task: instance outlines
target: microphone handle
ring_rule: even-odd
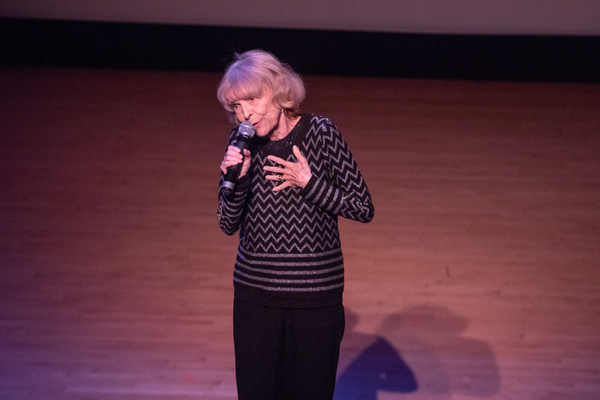
[[[227,168],[227,172],[225,176],[222,184],[221,189],[228,193],[233,192],[234,187],[238,177],[239,171],[241,167],[242,163],[238,163]],[[243,150],[247,148],[250,138],[246,135],[241,134],[234,145],[234,146],[238,147],[243,155]]]

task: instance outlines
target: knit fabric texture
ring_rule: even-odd
[[[237,181],[234,191],[229,194],[219,190],[219,205],[217,214],[220,228],[228,235],[232,235],[239,230],[239,245],[234,271],[235,298],[267,306],[290,308],[313,308],[341,304],[344,281],[344,265],[338,226],[338,216],[361,222],[368,222],[374,217],[374,208],[369,191],[346,142],[336,127],[329,119],[311,114],[303,114],[291,132],[283,140],[271,141],[256,137],[250,141],[251,167],[246,175]],[[268,173],[262,167],[276,164],[267,159],[267,155],[275,155],[287,161],[297,162],[292,150],[294,145],[298,146],[310,166],[312,177],[305,188],[288,188],[275,192],[272,188],[281,183],[265,179]],[[230,145],[236,138],[234,129],[229,140]]]

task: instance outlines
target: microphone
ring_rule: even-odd
[[[238,128],[237,136],[237,140],[234,146],[238,147],[242,151],[247,148],[250,140],[256,133],[254,126],[250,123],[246,121],[240,124]],[[220,189],[224,189],[227,194],[233,192],[240,168],[242,163],[241,163],[228,167]]]

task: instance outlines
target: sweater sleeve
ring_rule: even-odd
[[[353,220],[365,223],[370,222],[374,216],[374,208],[368,187],[345,140],[335,126],[330,121],[321,131],[322,145],[319,162],[324,166],[324,171],[319,174],[313,174],[310,180],[300,193],[307,200],[329,213]]]
[[[219,226],[223,232],[229,235],[235,234],[240,228],[242,222],[244,209],[250,185],[248,175],[237,180],[233,192],[227,192],[221,189],[218,191],[218,204],[217,215]],[[228,141],[228,146],[233,143],[235,136],[235,130],[232,131]],[[219,188],[222,184],[225,176],[221,173]]]
[[[218,198],[219,202],[217,214],[219,225],[222,231],[228,235],[233,235],[238,231],[241,225],[243,217],[243,213],[249,189],[249,180],[246,175],[237,181],[233,192],[228,193],[223,190],[219,190]]]

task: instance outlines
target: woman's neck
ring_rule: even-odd
[[[276,141],[284,139],[292,130],[300,119],[300,116],[293,116],[292,118],[288,118],[286,114],[282,112],[282,116],[278,128],[274,130],[269,139],[272,141]]]

